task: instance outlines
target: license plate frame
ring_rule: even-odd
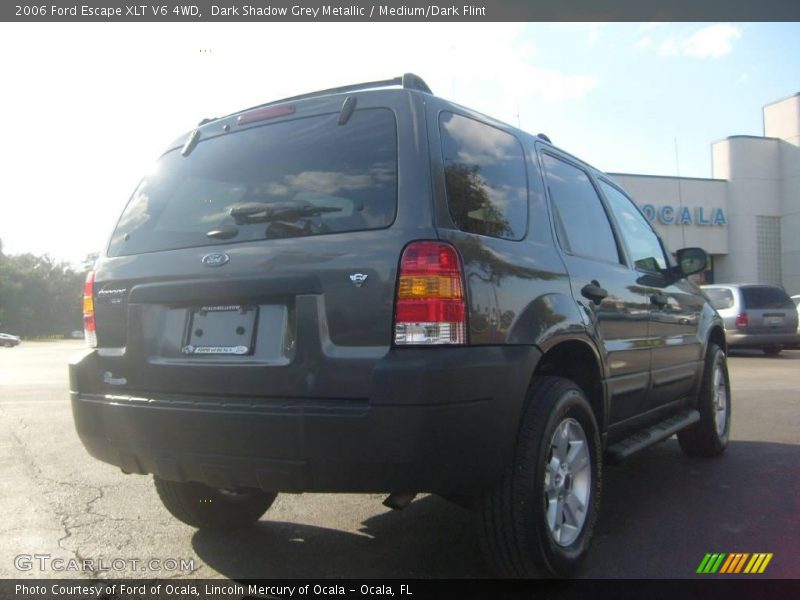
[[[785,321],[784,316],[780,315],[773,315],[769,316],[765,316],[764,321],[766,325],[771,326],[780,326],[784,325]]]
[[[186,355],[197,356],[246,356],[254,353],[258,315],[258,307],[234,304],[201,306],[190,311],[182,352]]]

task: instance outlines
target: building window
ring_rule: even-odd
[[[780,217],[768,216],[756,216],[756,223],[757,260],[758,276],[758,283],[782,285],[781,245],[780,222]]]

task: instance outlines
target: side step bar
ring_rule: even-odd
[[[639,431],[607,448],[606,453],[606,460],[611,464],[616,464],[626,459],[637,452],[645,448],[668,438],[675,433],[698,421],[701,417],[697,410],[689,409],[668,418],[646,429]]]

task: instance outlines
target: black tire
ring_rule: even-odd
[[[713,457],[722,454],[728,444],[731,419],[731,397],[726,355],[722,349],[714,343],[710,343],[707,352],[702,382],[697,407],[700,413],[700,420],[677,434],[680,447],[688,457]],[[724,406],[724,424],[719,425],[718,420],[721,406]],[[724,398],[720,399],[717,394],[721,393],[720,384],[724,384]]]
[[[779,355],[782,351],[782,346],[768,346],[761,349],[764,354],[770,356],[775,356]]]
[[[509,577],[568,576],[577,570],[587,554],[599,510],[602,486],[602,447],[595,416],[582,390],[568,379],[547,376],[535,378],[530,389],[527,404],[518,435],[513,463],[497,486],[484,495],[481,512],[482,536],[486,554],[498,575]],[[557,458],[550,453],[556,431],[562,432],[565,422],[568,433],[576,433],[578,424],[583,433],[588,457],[581,455],[588,464],[581,473],[577,470],[567,489],[567,476],[561,478],[565,487],[560,491],[552,489],[552,484],[560,480],[551,477],[561,471],[551,468]],[[576,538],[556,540],[565,530],[566,510],[559,524],[557,518],[550,518],[560,529],[556,534],[548,523],[546,507],[551,507],[553,515],[558,515],[558,509],[546,497],[548,485],[555,502],[562,491],[568,496],[578,495],[577,485],[587,494],[584,498],[583,522],[572,533]],[[571,442],[567,446],[567,457],[582,445]],[[581,512],[570,509],[571,518],[577,523],[575,515]],[[590,477],[587,483],[584,475],[588,470]],[[569,500],[562,505],[571,506]]]
[[[277,493],[268,493],[258,490],[243,490],[231,491],[221,490],[196,482],[177,482],[165,480],[154,475],[155,488],[162,502],[169,512],[179,520],[191,526],[201,529],[239,529],[252,525],[267,511],[277,497]]]

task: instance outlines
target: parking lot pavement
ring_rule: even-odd
[[[175,520],[161,507],[148,477],[126,475],[87,456],[75,433],[69,405],[66,363],[70,355],[82,350],[82,342],[25,343],[14,349],[0,349],[0,489],[7,518],[0,521],[0,577],[42,577],[75,576],[283,578],[342,577],[487,577],[472,513],[434,497],[425,495],[400,512],[383,508],[380,495],[281,495],[262,521],[251,530],[232,534],[199,533]],[[724,457],[712,460],[691,460],[683,456],[673,438],[605,471],[605,495],[593,547],[581,576],[587,577],[692,577],[706,552],[774,552],[767,576],[800,578],[800,351],[788,351],[775,358],[756,353],[738,353],[730,359],[734,403],[732,441]],[[93,568],[80,573],[39,568],[35,559],[29,571],[18,571],[14,562],[26,567],[25,554],[94,561]],[[105,572],[97,567],[120,567]]]

